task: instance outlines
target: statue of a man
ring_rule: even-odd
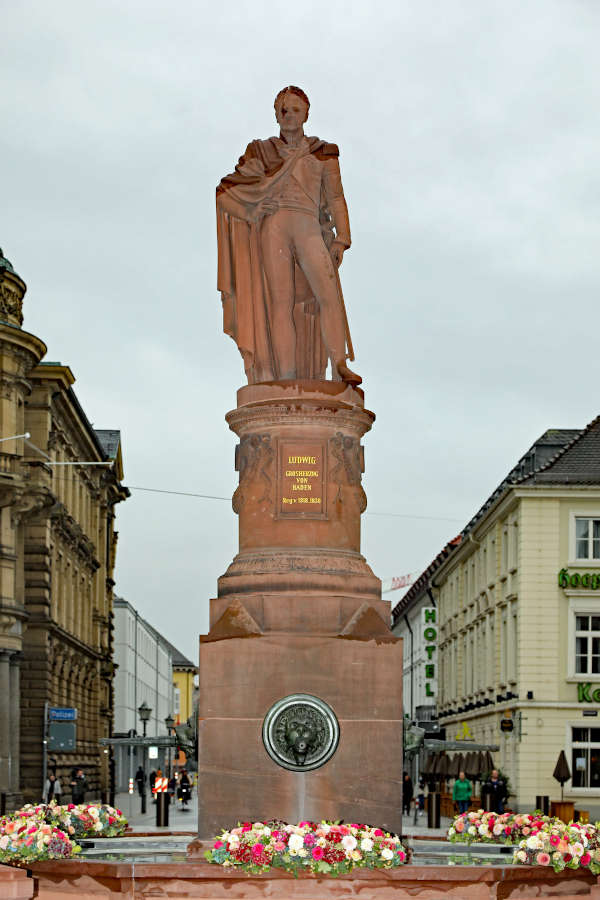
[[[307,95],[298,87],[288,86],[278,93],[274,105],[281,136],[251,141],[233,173],[223,178],[217,189],[218,287],[222,294],[224,309],[224,329],[236,342],[241,353],[249,383],[292,379],[323,378],[329,360],[333,379],[359,385],[362,379],[347,367],[346,359],[354,359],[338,272],[345,251],[351,243],[348,213],[341,181],[337,146],[303,133],[310,106]]]

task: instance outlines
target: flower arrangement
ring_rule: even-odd
[[[522,839],[539,830],[545,823],[559,821],[548,817],[535,814],[520,814],[506,813],[500,814],[479,810],[461,814],[455,817],[448,831],[448,838],[450,842],[475,843],[502,843],[510,845],[516,844]]]
[[[514,864],[547,866],[551,866],[555,872],[561,872],[567,869],[588,869],[594,875],[600,874],[600,833],[595,825],[574,823],[566,824],[559,820],[548,820],[543,823],[541,827],[519,842],[518,848],[514,852],[513,860]]]
[[[300,872],[336,876],[347,873],[358,867],[389,869],[407,863],[408,855],[399,838],[378,828],[356,824],[347,825],[330,822],[319,823],[303,821],[296,825],[276,821],[245,823],[223,833],[215,840],[213,848],[204,854],[208,862],[228,867],[238,867],[251,874],[259,874],[275,868],[283,869],[297,877]]]
[[[81,851],[77,840],[90,837],[115,837],[124,834],[127,822],[121,811],[107,805],[87,804],[61,806],[53,802],[49,804],[27,805],[16,812],[0,819],[0,862],[13,862],[63,858],[69,858]]]
[[[42,812],[33,813],[27,812],[22,816],[20,811],[13,815],[0,818],[0,862],[17,864],[24,862],[71,857],[82,849],[62,830],[46,822]]]
[[[47,821],[53,822],[65,828],[69,835],[73,835],[77,838],[90,837],[115,837],[124,835],[128,823],[126,818],[121,811],[108,805],[86,804],[61,806],[51,803],[47,808]]]

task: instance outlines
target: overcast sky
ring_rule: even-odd
[[[365,445],[368,512],[363,518],[363,553],[381,578],[421,570],[462,527],[521,455],[547,427],[582,427],[599,413],[598,378],[600,193],[598,53],[600,6],[596,0],[390,0],[208,2],[136,0],[18,0],[2,5],[0,246],[28,285],[24,327],[48,343],[48,358],[70,365],[77,379],[75,390],[94,426],[122,431],[126,482],[133,497],[119,508],[117,590],[188,656],[197,658],[197,635],[207,627],[207,602],[237,549],[237,521],[229,502],[145,493],[136,486],[230,497],[237,481],[233,466],[235,438],[223,420],[245,378],[237,346],[222,333],[221,301],[216,289],[215,187],[251,139],[276,134],[272,98],[287,83],[302,85],[312,100],[307,132],[338,143],[354,241],[340,272],[367,405],[378,417]]]

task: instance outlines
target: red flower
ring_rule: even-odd
[[[376,837],[383,837],[384,833],[381,829],[375,829],[374,832],[373,832]]]
[[[580,864],[583,866],[588,866],[591,861],[591,855],[587,852],[585,852],[580,858]]]
[[[563,858],[565,862],[566,863],[570,862],[573,858],[572,854],[568,853],[563,854]]]
[[[325,853],[323,848],[319,846],[313,847],[312,854],[313,859],[318,860],[322,859]]]

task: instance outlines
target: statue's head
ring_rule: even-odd
[[[310,106],[309,99],[303,90],[296,86],[291,85],[282,89],[278,94],[275,99],[274,105],[277,121],[282,128],[298,128],[307,120]]]

